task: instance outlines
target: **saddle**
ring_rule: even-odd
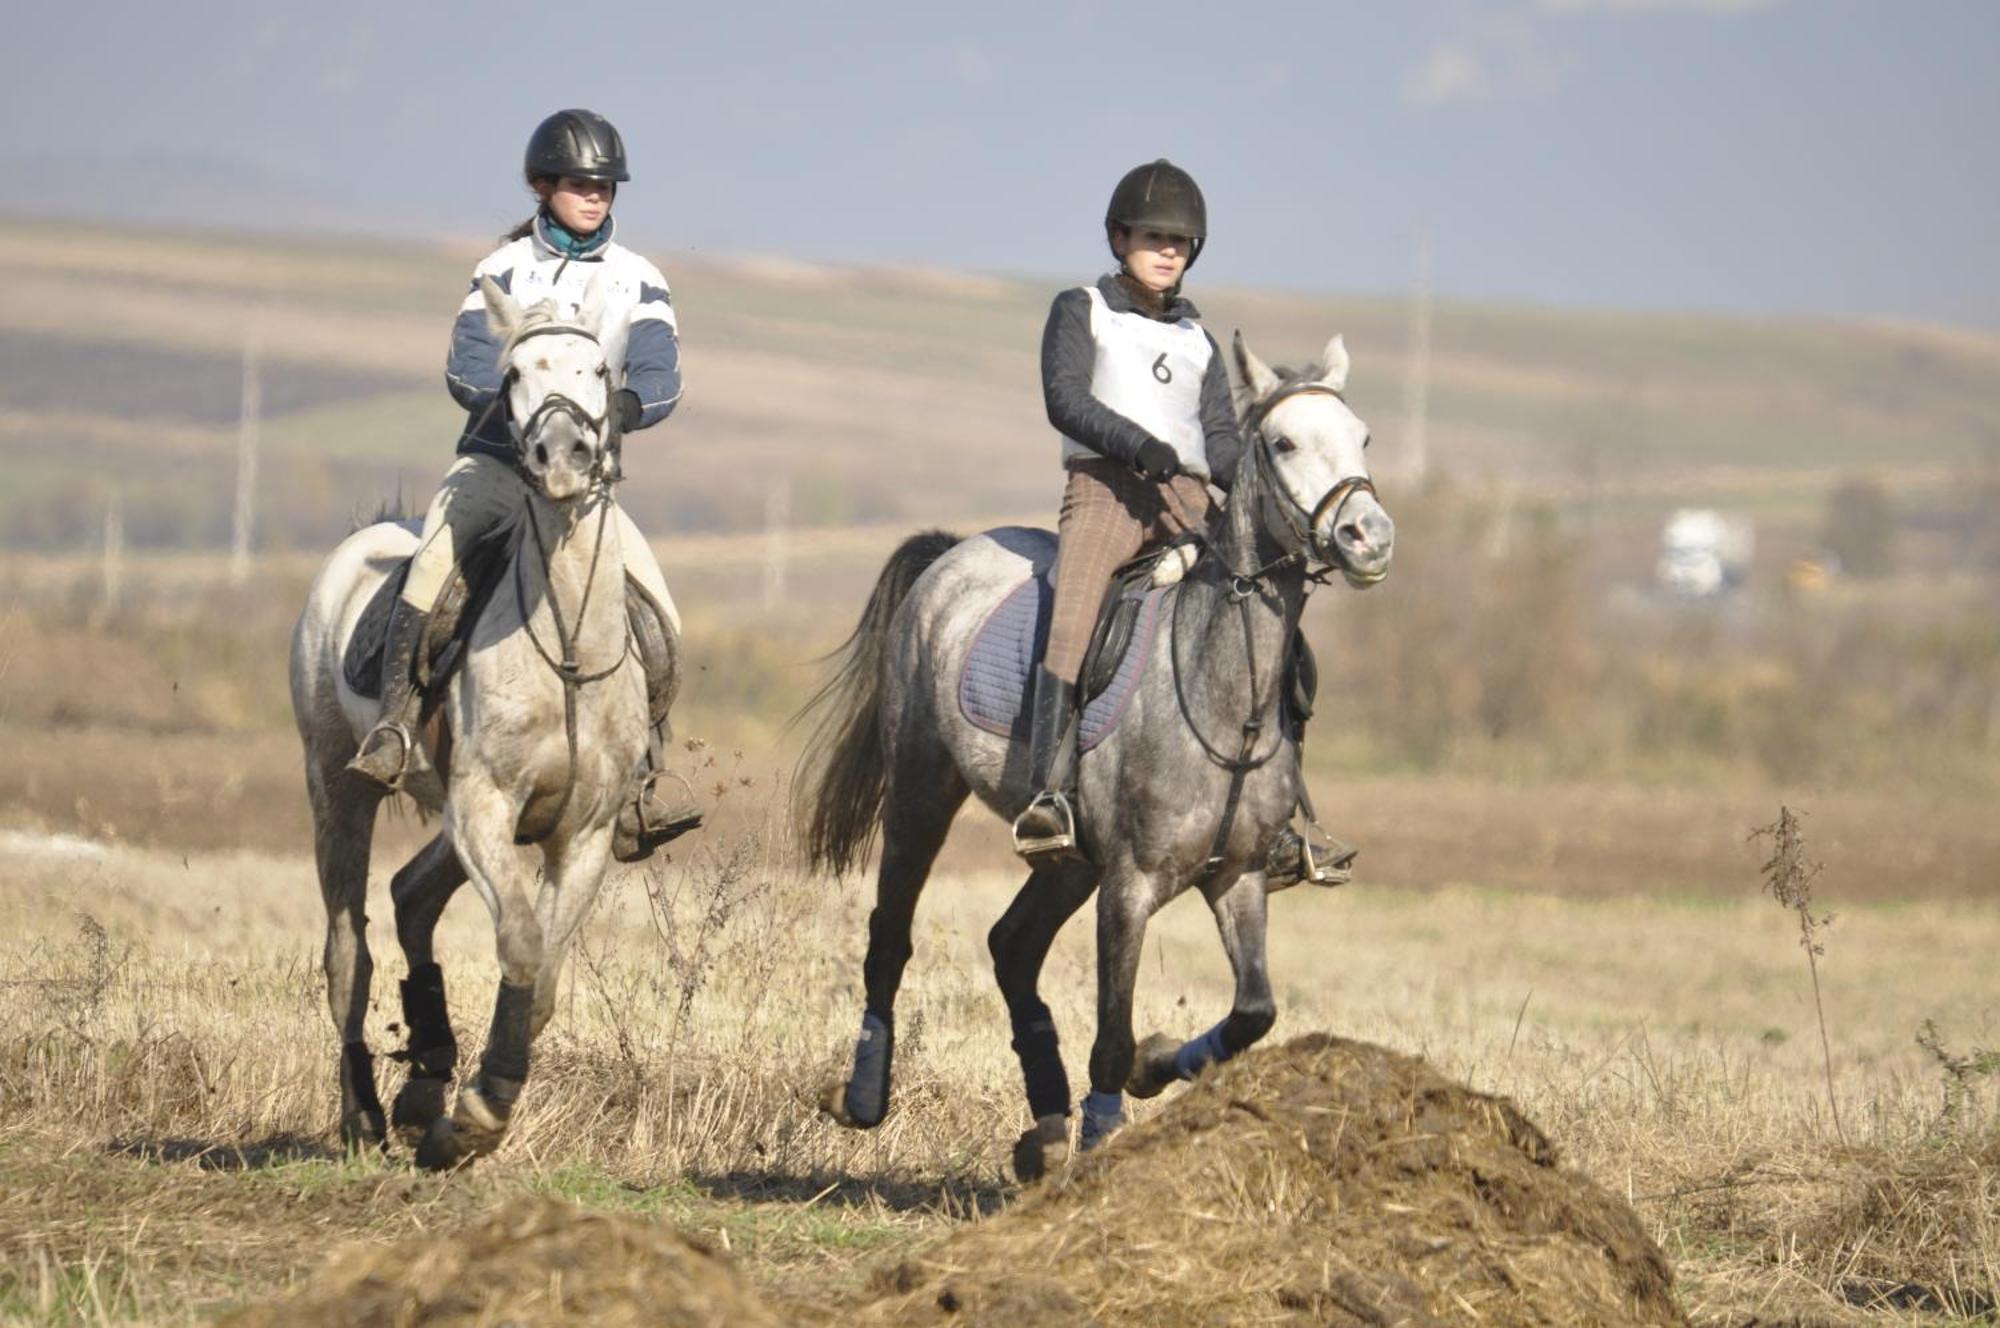
[[[470,636],[490,599],[503,582],[520,532],[503,529],[474,544],[460,561],[433,606],[416,666],[427,718],[467,654]],[[680,687],[680,641],[670,616],[637,580],[626,575],[626,606],[635,652],[646,674],[650,724],[663,725]],[[354,693],[374,700],[381,696],[384,646],[390,614],[408,576],[409,558],[404,558],[376,591],[362,612],[342,661],[345,680]]]

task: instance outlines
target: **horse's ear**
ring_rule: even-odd
[[[1322,353],[1320,382],[1337,392],[1344,390],[1349,376],[1350,360],[1342,334],[1335,334],[1327,343]]]
[[[1254,397],[1260,399],[1269,395],[1278,385],[1279,379],[1276,373],[1250,350],[1240,330],[1234,334],[1233,349],[1239,370],[1245,382],[1249,385]]]
[[[479,282],[486,305],[490,329],[498,340],[504,343],[510,340],[520,321],[520,306],[490,275],[481,275]]]
[[[601,332],[601,324],[604,316],[606,300],[599,275],[593,274],[589,279],[579,307],[577,322],[595,334]]]

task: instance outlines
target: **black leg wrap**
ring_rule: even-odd
[[[496,1101],[511,1103],[528,1075],[529,1061],[530,1024],[535,990],[534,984],[515,984],[502,979],[486,1048],[481,1065],[481,1092]]]
[[[1044,1004],[1015,1020],[1012,1046],[1020,1061],[1031,1114],[1038,1119],[1046,1116],[1067,1114],[1069,1107],[1069,1082],[1060,1055],[1058,1038],[1050,1012]]]
[[[407,1058],[415,1076],[450,1079],[458,1057],[455,1036],[448,1018],[444,981],[439,966],[433,963],[416,967],[400,985],[403,1011],[408,1041]]]
[[[893,1051],[893,1028],[891,1019],[871,1011],[865,1011],[862,1030],[855,1047],[853,1071],[845,1091],[844,1106],[847,1114],[854,1124],[866,1128],[879,1124],[887,1112]]]

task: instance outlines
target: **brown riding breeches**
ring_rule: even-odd
[[[1052,619],[1044,659],[1045,666],[1063,681],[1076,682],[1115,569],[1131,559],[1187,533],[1207,534],[1211,504],[1204,481],[1184,474],[1165,484],[1155,484],[1115,461],[1091,459],[1072,463],[1061,509]]]

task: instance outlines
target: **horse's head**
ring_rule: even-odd
[[[603,474],[608,463],[610,382],[605,350],[598,337],[605,304],[596,277],[591,280],[576,316],[565,319],[552,301],[525,308],[489,277],[480,278],[492,330],[503,343],[501,366],[510,426],[524,470],[550,500],[563,503],[585,493]]]
[[[1239,331],[1234,340],[1235,355],[1248,395],[1244,464],[1256,466],[1267,507],[1264,524],[1287,549],[1339,568],[1350,584],[1363,588],[1386,577],[1393,549],[1394,525],[1376,497],[1364,454],[1369,441],[1368,426],[1348,407],[1344,395],[1350,361],[1341,336],[1330,339],[1317,366],[1281,375],[1255,356]]]

